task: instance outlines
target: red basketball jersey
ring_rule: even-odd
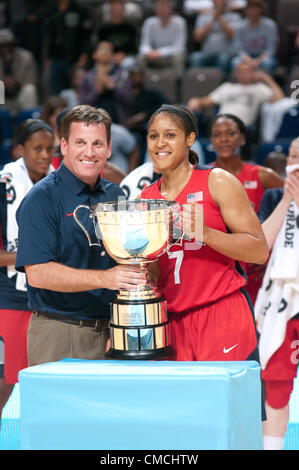
[[[194,241],[183,241],[182,247],[174,246],[166,253],[159,257],[160,274],[157,287],[164,295],[168,303],[168,311],[176,313],[189,311],[211,303],[238,290],[242,286],[246,285],[246,280],[237,270],[235,261],[206,246],[199,245]],[[204,217],[206,225],[226,233],[226,228],[219,209],[210,194],[208,187],[208,179],[212,168],[196,166],[189,180],[175,200],[181,205],[193,200],[203,205]],[[142,191],[141,198],[146,199],[165,199],[160,192],[161,179]]]
[[[264,193],[264,190],[261,183],[259,175],[259,165],[251,164],[247,163],[243,163],[243,166],[241,171],[236,177],[242,184],[256,213],[258,211],[260,203]],[[217,162],[213,162],[211,165],[215,166]]]
[[[261,200],[263,196],[264,192],[260,179],[259,174],[259,165],[255,165],[246,163],[243,163],[243,167],[241,171],[237,176],[239,180],[243,185],[246,191],[255,211],[257,212],[259,208]]]

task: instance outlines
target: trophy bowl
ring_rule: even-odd
[[[161,200],[141,200],[100,203],[92,207],[82,205],[77,207],[74,212],[74,218],[84,231],[89,241],[89,245],[94,245],[86,229],[78,219],[77,210],[83,207],[89,209],[92,217],[97,238],[106,251],[119,264],[139,264],[143,270],[147,264],[155,261],[172,246],[174,235],[175,221],[178,216],[179,206],[175,201]],[[170,358],[172,354],[170,330],[167,314],[167,303],[162,294],[150,283],[138,286],[133,290],[121,290],[112,301],[110,307],[110,350],[106,353],[108,357],[118,359],[165,359]]]
[[[124,264],[138,264],[153,261],[164,252],[170,241],[171,234],[169,228],[169,209],[177,205],[175,202],[163,200],[136,200],[123,203],[114,203],[98,204],[94,209],[96,220],[101,233],[101,238],[107,253],[119,263]]]

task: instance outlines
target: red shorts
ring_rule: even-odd
[[[239,361],[246,360],[256,348],[257,344],[256,332],[253,314],[251,310],[244,294],[238,291],[214,303],[195,311],[178,314],[173,314],[169,313],[169,317],[171,328],[171,338],[172,344],[176,352],[175,360],[182,361]]]
[[[0,309],[0,335],[3,339],[4,347],[4,376],[6,383],[11,384],[18,382],[18,372],[28,366],[27,355],[27,333],[29,321],[32,312],[24,311]]]
[[[280,348],[276,351],[270,359],[265,370],[262,371],[262,378],[264,382],[266,400],[272,408],[282,408],[288,404],[293,387],[294,380],[297,374],[299,359],[299,319],[293,319],[288,322],[284,341]]]

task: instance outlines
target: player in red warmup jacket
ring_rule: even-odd
[[[175,360],[197,361],[240,360],[253,359],[258,360],[257,341],[252,306],[248,295],[244,289],[246,279],[238,268],[240,262],[264,263],[268,256],[268,249],[261,226],[242,185],[233,175],[223,169],[197,166],[196,154],[190,149],[196,137],[197,125],[192,114],[187,108],[177,105],[163,105],[152,116],[149,122],[147,140],[149,156],[162,174],[162,178],[142,191],[141,198],[174,200],[185,207],[181,214],[180,224],[187,239],[183,240],[182,246],[176,245],[158,259],[157,287],[164,294],[167,301],[171,331],[172,343],[176,351]],[[186,223],[191,222],[188,230]]]

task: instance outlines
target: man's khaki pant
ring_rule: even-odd
[[[108,326],[97,329],[90,327],[69,324],[61,321],[40,315],[34,312],[31,317],[27,334],[27,343],[28,365],[32,366],[43,363],[58,361],[64,358],[72,358],[96,360],[105,359],[105,354],[107,342],[109,335],[109,330]]]

